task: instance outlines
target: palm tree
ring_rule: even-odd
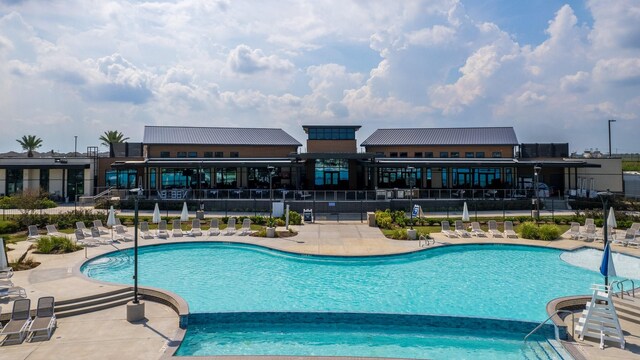
[[[25,135],[20,139],[15,140],[22,146],[23,150],[27,150],[28,152],[28,157],[33,157],[33,150],[34,150],[41,147],[43,141],[39,138],[34,135]]]
[[[121,143],[129,139],[128,137],[124,137],[123,133],[116,130],[112,131],[105,131],[105,133],[98,139],[102,141],[102,145],[104,145],[108,147],[113,143]]]

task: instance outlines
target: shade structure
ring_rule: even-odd
[[[184,222],[184,221],[188,221],[189,217],[187,206],[187,203],[185,202],[184,201],[182,211],[180,216],[180,220]]]
[[[603,276],[607,277],[612,276],[616,276],[616,272],[610,247],[610,242],[605,247],[601,264],[600,268],[600,272]]]
[[[161,220],[160,212],[158,203],[155,203],[155,205],[152,220],[153,223],[159,223]]]
[[[470,221],[470,219],[467,204],[465,201],[463,207],[462,220],[465,221]]]
[[[115,215],[115,211],[113,206],[111,206],[108,213],[108,216],[106,224],[108,227],[112,227],[116,224]]]
[[[0,238],[0,270],[4,269],[8,267],[8,262],[7,255],[5,249],[4,242],[3,238]]]

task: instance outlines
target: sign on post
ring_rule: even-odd
[[[423,212],[421,208],[422,207],[418,205],[414,205],[413,209],[412,210],[412,216],[415,218],[419,218],[424,216]]]

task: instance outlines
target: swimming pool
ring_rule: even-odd
[[[430,314],[460,317],[462,323],[470,323],[469,317],[509,319],[538,323],[546,318],[546,304],[551,299],[567,295],[588,294],[591,283],[602,283],[602,277],[598,272],[569,264],[561,259],[562,250],[512,245],[460,245],[434,248],[411,254],[370,257],[320,257],[285,253],[251,245],[197,242],[143,247],[139,251],[139,277],[141,285],[163,288],[181,295],[190,306],[189,328],[179,353],[194,355],[249,354],[269,354],[274,349],[285,352],[277,355],[316,354],[324,355],[389,356],[363,351],[357,344],[325,345],[342,336],[371,340],[373,345],[365,346],[396,357],[413,357],[412,350],[438,359],[440,348],[429,349],[430,340],[419,335],[441,333],[444,328],[404,328],[400,325],[386,328],[382,336],[376,324],[353,328],[353,322],[348,322],[336,332],[333,326],[318,328],[318,324],[300,323],[299,319],[285,322],[279,327],[272,321],[251,323],[231,322],[222,327],[219,322],[207,323],[207,315],[242,312],[252,314],[300,312],[379,314]],[[449,354],[455,346],[461,351],[458,355],[465,358],[465,351],[478,351],[483,339],[493,339],[493,344],[486,354],[490,359],[497,350],[505,358],[509,352],[516,358],[522,353],[524,330],[502,334],[481,332],[465,325],[443,340]],[[105,281],[130,284],[133,270],[131,250],[111,253],[89,261],[80,269],[89,277]],[[396,353],[397,346],[389,340],[405,336],[415,347],[404,344],[405,353]],[[275,333],[293,334],[279,341]],[[303,338],[319,340],[302,346]],[[382,343],[391,343],[391,350],[380,348]],[[248,343],[259,344],[253,349]]]
[[[213,243],[180,243],[139,248],[139,284],[171,290],[186,299],[192,313],[203,313],[233,311],[309,311],[435,314],[541,321],[547,317],[545,307],[549,300],[565,295],[588,294],[590,285],[603,282],[600,273],[571,265],[561,260],[559,250],[524,246],[490,245],[467,245],[440,247],[421,252],[395,256],[346,258],[296,255],[248,245]],[[87,276],[104,281],[132,284],[132,259],[130,250],[108,254],[90,261],[81,268]]]

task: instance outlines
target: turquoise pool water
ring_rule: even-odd
[[[544,248],[498,245],[472,245],[441,247],[417,253],[396,256],[347,258],[292,255],[255,246],[217,243],[181,243],[146,247],[139,249],[139,277],[141,285],[157,287],[175,292],[188,302],[191,313],[207,313],[233,311],[306,311],[435,314],[540,321],[546,318],[545,306],[550,299],[566,295],[587,294],[591,284],[603,282],[600,273],[568,264],[560,259],[561,251]],[[87,276],[104,281],[132,284],[132,251],[121,251],[91,260],[81,268]]]
[[[232,324],[206,323],[189,325],[188,335],[175,355],[182,356],[233,355],[275,355],[308,356],[356,356],[423,359],[529,359],[563,359],[545,339],[536,335],[525,344],[522,340],[524,335],[497,331],[483,331],[410,326],[358,325],[341,323],[331,324],[262,323]]]

